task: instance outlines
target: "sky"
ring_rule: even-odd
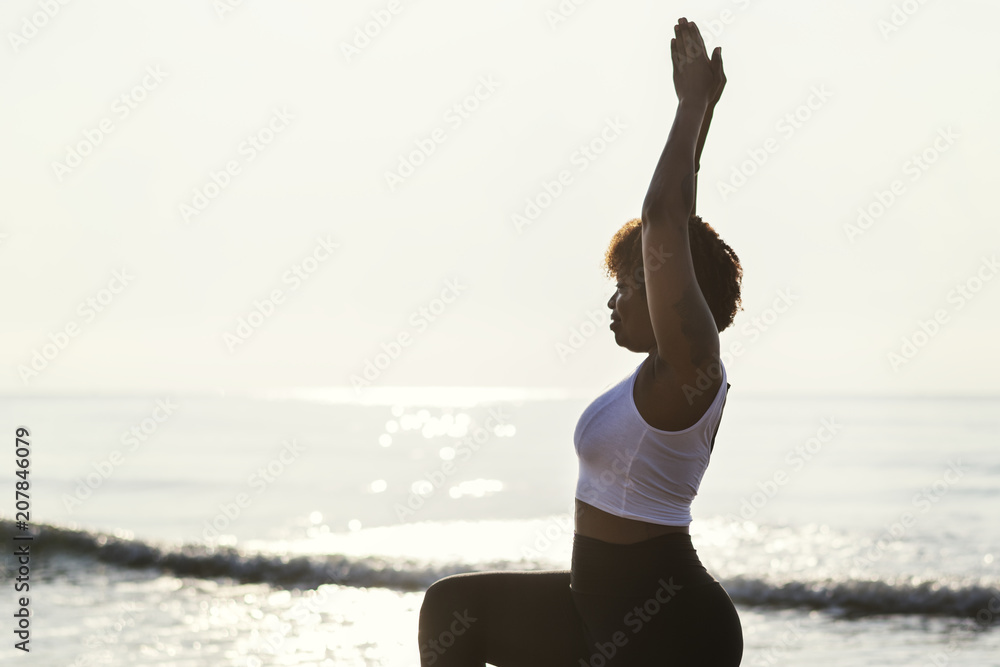
[[[614,288],[600,266],[612,233],[638,213],[676,110],[668,45],[678,16],[697,22],[710,49],[721,45],[728,80],[703,153],[697,208],[742,259],[744,309],[720,339],[730,382],[748,394],[940,396],[997,395],[1000,234],[994,209],[1000,134],[995,121],[1000,53],[991,48],[1000,5],[984,0],[805,3],[788,0],[517,2],[199,0],[74,2],[7,0],[0,12],[0,85],[6,96],[0,108],[0,300],[0,392],[6,395],[309,392],[360,399],[399,387],[470,387],[586,397],[629,373],[643,358],[614,345],[606,303]]]

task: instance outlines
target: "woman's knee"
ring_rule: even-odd
[[[432,584],[425,593],[420,612],[421,618],[435,618],[439,621],[451,618],[458,620],[469,615],[469,608],[476,596],[472,592],[476,579],[468,574],[459,574],[442,578]]]
[[[480,634],[475,626],[479,616],[472,612],[476,595],[472,591],[477,581],[464,575],[454,575],[439,580],[430,586],[425,593],[420,612],[418,636],[422,665],[460,664],[483,664],[474,662],[480,651]],[[447,655],[447,661],[439,660]]]

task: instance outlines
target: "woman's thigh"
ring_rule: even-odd
[[[728,595],[718,582],[660,586],[644,597],[573,593],[579,614],[587,623],[586,645],[589,650],[582,663],[587,665],[611,667],[695,666],[734,667],[740,664],[743,650],[742,630],[737,613]]]
[[[575,667],[584,650],[583,628],[571,595],[569,571],[533,571],[529,572],[485,572],[454,575],[435,582],[426,592],[420,614],[418,638],[422,667],[479,667],[488,662],[499,667],[516,666]]]
[[[742,628],[738,613],[730,597],[721,584],[715,583],[689,591],[689,599],[682,594],[678,595],[679,604],[675,614],[677,635],[684,637],[683,647],[678,653],[679,664],[695,666],[734,667],[740,665],[744,648]]]

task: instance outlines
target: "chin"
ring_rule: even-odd
[[[631,352],[636,352],[632,345],[630,345],[628,339],[622,339],[619,334],[616,333],[615,337],[615,341],[618,346]]]

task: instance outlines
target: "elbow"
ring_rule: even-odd
[[[647,196],[643,204],[641,212],[641,218],[644,223],[651,223],[662,219],[672,208],[676,208],[674,204],[661,195],[654,198]]]
[[[644,225],[656,225],[686,222],[690,216],[693,202],[689,198],[679,197],[665,198],[661,197],[654,201],[647,200],[642,206],[641,219]]]
[[[689,175],[680,179],[671,187],[660,188],[647,192],[642,208],[642,220],[651,222],[686,221],[690,216],[694,203],[694,197],[693,178]]]

